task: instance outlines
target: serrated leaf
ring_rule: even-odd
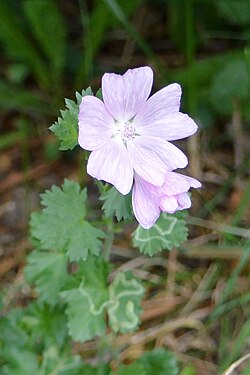
[[[164,213],[162,213],[160,217],[156,223],[152,228],[148,229],[144,229],[139,225],[133,234],[133,245],[139,248],[142,253],[152,256],[156,253],[161,251],[165,249],[170,250],[174,247],[177,247],[183,243],[187,238],[187,228],[184,220],[179,219],[175,216]]]
[[[113,282],[109,285],[109,302],[108,309],[109,323],[112,329],[116,332],[120,331],[121,333],[131,332],[135,330],[140,322],[139,316],[141,312],[140,305],[144,290],[142,286],[136,279],[132,278],[130,274],[126,273],[118,273]]]
[[[146,352],[135,362],[142,365],[145,371],[145,375],[177,375],[180,373],[179,372],[176,359],[174,355],[170,352],[163,348],[159,348],[161,349],[156,349],[150,352]]]
[[[28,257],[28,261],[27,265],[25,269],[26,278],[29,283],[34,283],[37,291],[41,300],[53,305],[57,303],[59,297],[58,293],[66,281],[68,276],[67,269],[67,256],[63,253],[58,253],[46,251],[33,251]]]
[[[0,319],[0,359],[2,356],[2,350],[6,347],[7,349],[15,346],[18,348],[22,348],[26,346],[29,342],[29,337],[27,333],[23,329],[20,324],[20,322],[24,314],[24,310],[18,309],[12,309],[8,314]],[[8,350],[6,352],[8,355]]]
[[[147,374],[144,369],[142,365],[138,363],[134,362],[133,364],[129,365],[121,365],[116,373],[112,372],[111,371],[110,375],[147,375]],[[156,372],[155,375],[157,374],[158,375]],[[167,375],[166,373],[165,375]]]
[[[31,235],[41,242],[41,246],[45,249],[53,249],[60,250],[64,249],[67,253],[71,261],[82,259],[86,259],[89,253],[94,254],[99,254],[101,247],[101,239],[106,236],[101,230],[94,227],[84,220],[85,214],[85,204],[87,196],[87,189],[81,190],[79,184],[72,181],[66,180],[61,188],[53,186],[51,190],[47,190],[42,196],[42,203],[45,207],[42,212],[32,214],[30,223]]]
[[[105,192],[101,195],[100,200],[104,201],[102,208],[104,211],[105,217],[111,217],[115,216],[116,217],[118,221],[130,219],[133,217],[132,211],[131,200],[131,194],[126,195],[122,195],[115,187],[112,187],[112,188]]]
[[[100,239],[105,238],[105,234],[101,230],[97,229],[87,222],[85,221],[78,225],[78,231],[74,232],[74,237],[71,238],[69,244],[69,249],[67,253],[71,261],[77,261],[81,259],[86,259],[88,251],[94,255],[99,255],[101,243]]]
[[[76,97],[77,101],[75,102],[69,99],[65,99],[66,107],[67,109],[61,111],[61,117],[58,117],[58,121],[53,124],[49,129],[57,136],[60,142],[60,150],[68,150],[68,149],[72,150],[78,143],[78,118],[79,108],[82,98],[87,95],[93,95],[91,88],[90,87],[85,90],[83,90],[81,94],[76,91]]]
[[[72,338],[77,341],[85,341],[91,339],[95,336],[99,336],[104,334],[106,328],[104,311],[108,302],[108,292],[107,285],[108,265],[99,257],[90,256],[87,261],[82,263],[79,270],[78,275],[81,275],[82,279],[80,283],[79,282],[71,289],[61,292],[61,296],[68,304],[66,311],[68,318],[68,324],[69,332]]]
[[[37,300],[32,303],[24,310],[24,314],[20,320],[23,330],[29,334],[29,343],[32,347],[33,344],[42,343],[44,348],[48,348],[52,346],[55,346],[60,349],[68,342],[67,321],[65,314],[65,305],[58,303],[57,305],[53,306],[43,302]]]

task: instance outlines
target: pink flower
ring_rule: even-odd
[[[181,87],[175,83],[165,87],[149,98],[153,82],[153,73],[150,67],[142,67],[135,69],[129,70],[123,75],[105,73],[102,79],[102,87],[103,101],[93,96],[85,96],[82,100],[79,113],[79,143],[82,148],[91,151],[87,166],[87,172],[95,178],[111,183],[124,195],[131,190],[135,173],[144,180],[156,186],[160,186],[164,183],[166,171],[171,171],[177,168],[184,168],[187,164],[187,158],[178,148],[169,142],[190,136],[197,130],[197,126],[189,116],[180,112]]]
[[[191,205],[191,201],[187,193],[190,187],[197,188],[201,187],[200,182],[193,178],[173,172],[167,172],[165,175],[165,179],[164,184],[160,187],[155,186],[145,181],[135,173],[134,180],[134,184],[132,194],[132,204],[134,213],[137,220],[143,228],[148,229],[154,225],[161,212],[173,213],[178,210],[188,209]]]

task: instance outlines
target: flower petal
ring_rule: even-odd
[[[181,87],[178,83],[174,83],[165,87],[157,92],[148,99],[146,103],[142,106],[136,116],[136,120],[141,126],[145,126],[149,124],[153,119],[155,123],[170,114],[179,112],[181,95]]]
[[[112,127],[114,121],[110,114],[109,114],[101,100],[93,96],[85,96],[82,100],[78,117],[79,123],[79,130],[78,141],[81,147],[84,149],[92,151],[101,147],[111,138],[113,132]]]
[[[160,209],[164,212],[170,213],[171,214],[175,212],[178,209],[178,205],[177,200],[174,195],[170,197],[166,195],[165,196],[161,196],[159,201],[160,205]]]
[[[176,173],[177,174],[186,180],[190,186],[190,187],[195,188],[200,188],[202,186],[200,182],[194,178],[184,175]]]
[[[153,150],[147,148],[144,144],[140,142],[138,136],[138,141],[128,142],[127,145],[128,151],[131,161],[133,167],[136,173],[142,178],[146,181],[156,186],[160,186],[163,184],[165,175],[166,169],[165,165],[158,154]]]
[[[87,171],[91,176],[100,180],[103,180],[114,185],[117,189],[119,191],[124,195],[128,194],[131,189],[133,181],[133,170],[126,148],[123,143],[123,142],[116,138],[114,138],[106,142],[104,146],[98,150],[94,150],[90,155],[87,166]]]
[[[102,94],[105,105],[110,114],[118,121],[127,121],[135,115],[144,102],[145,103],[151,91],[153,80],[153,73],[151,67],[143,67],[129,70],[123,75],[108,73],[104,74],[102,81]]]
[[[149,187],[149,185],[137,175],[135,174],[133,190],[132,191],[132,204],[134,213],[137,220],[144,229],[148,229],[154,225],[160,214],[160,210],[158,206],[157,197],[154,191],[154,186]]]
[[[157,117],[153,114],[152,116],[148,115],[147,122],[143,119],[144,123],[140,123],[136,115],[135,122],[136,129],[139,134],[160,137],[168,141],[181,139],[190,136],[196,132],[198,127],[192,119],[186,114],[179,112],[176,113],[172,113],[161,117]]]
[[[162,139],[156,137],[142,136],[137,136],[132,142],[128,142],[127,146],[133,167],[138,175],[148,182],[156,186],[161,186],[164,182],[166,171],[172,171],[173,169],[186,167],[188,162],[186,156],[176,147],[170,143]]]
[[[176,197],[178,204],[178,210],[180,210],[187,209],[191,207],[191,200],[188,194],[187,193],[183,193],[176,196]]]
[[[171,196],[185,192],[189,191],[190,186],[189,182],[185,179],[183,175],[173,172],[167,172],[165,175],[165,179],[164,183],[159,189],[159,194],[162,195],[166,195]]]

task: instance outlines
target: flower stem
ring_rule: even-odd
[[[104,258],[106,261],[109,261],[111,248],[112,248],[114,236],[114,226],[113,219],[108,219],[107,224],[107,236],[104,244],[104,248],[103,252]]]

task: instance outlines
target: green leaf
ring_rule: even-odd
[[[8,354],[8,348],[16,346],[17,348],[21,348],[25,346],[29,343],[29,337],[27,333],[23,329],[20,324],[20,322],[24,314],[24,310],[18,309],[12,309],[8,314],[0,319],[0,359],[2,356],[2,350],[7,347],[6,354]]]
[[[93,95],[91,88],[87,88],[85,91],[84,89],[80,95],[77,91],[76,96],[77,102],[69,99],[65,99],[66,106],[67,110],[61,110],[61,116],[63,117],[58,117],[58,121],[53,124],[49,129],[57,136],[60,142],[60,150],[64,150],[73,149],[78,143],[78,118],[79,108],[82,98],[87,95]]]
[[[245,100],[249,101],[249,88],[250,88],[248,71],[247,66],[244,60],[237,58],[231,60],[224,65],[221,70],[218,71],[213,80],[211,85],[210,92],[210,98],[211,102],[214,107],[219,113],[226,114],[231,114],[233,107],[233,100],[237,99],[241,101]]]
[[[108,309],[109,323],[112,328],[115,332],[119,331],[123,333],[135,331],[137,327],[140,322],[139,316],[141,312],[140,304],[144,293],[144,290],[141,284],[128,273],[119,273],[109,287],[109,302]]]
[[[145,371],[145,375],[177,375],[180,373],[179,372],[176,359],[174,355],[170,352],[163,348],[159,348],[161,349],[156,349],[151,352],[146,352],[135,362],[142,365]]]
[[[91,339],[96,335],[100,336],[105,334],[106,326],[104,312],[105,308],[108,303],[108,291],[107,286],[108,266],[106,262],[99,257],[90,256],[87,261],[81,263],[80,268],[78,272],[78,276],[81,276],[81,282],[74,282],[75,285],[68,290],[61,292],[61,296],[68,304],[66,311],[68,318],[68,323],[69,333],[74,340],[79,341],[85,341]]]
[[[66,344],[68,343],[67,320],[65,314],[65,305],[59,303],[54,306],[52,306],[46,303],[37,300],[30,304],[24,311],[24,313],[20,320],[23,329],[29,336],[29,343],[30,347],[39,343],[45,348],[48,348],[52,346],[55,346],[60,349]]]
[[[67,256],[63,253],[58,253],[46,251],[33,251],[28,257],[28,261],[27,265],[25,269],[26,278],[29,283],[34,283],[36,287],[36,290],[41,300],[53,305],[57,303],[59,298],[58,293],[66,281],[68,276],[67,269]]]
[[[101,244],[101,240],[106,235],[99,229],[95,228],[90,224],[84,220],[86,211],[85,206],[87,195],[86,189],[80,190],[79,184],[72,181],[66,180],[61,188],[54,186],[41,195],[42,203],[45,207],[42,212],[32,214],[30,224],[32,236],[40,241],[42,248],[47,249],[60,250],[64,249],[72,262],[80,259],[86,259],[89,253],[96,254],[100,253]]]
[[[119,368],[118,372],[114,373],[115,372],[111,372],[110,375],[147,375],[147,374],[144,369],[142,365],[138,363],[134,362],[133,364],[129,365],[121,365]],[[158,375],[157,372],[156,374]],[[166,373],[165,375],[167,375]]]
[[[118,221],[130,219],[133,217],[132,211],[131,200],[131,194],[126,195],[122,195],[115,187],[113,187],[107,191],[103,192],[100,198],[100,200],[104,201],[102,208],[104,211],[105,217],[111,217],[115,216],[116,217]]]
[[[83,364],[80,356],[78,354],[77,356],[69,355],[66,351],[66,353],[59,352],[57,346],[51,346],[43,352],[42,360],[39,371],[40,370],[39,374],[50,375],[54,374],[57,375],[69,375],[80,374],[79,369],[83,370]]]
[[[160,217],[156,223],[152,228],[148,229],[144,229],[139,225],[133,234],[133,245],[139,247],[140,251],[145,254],[152,256],[157,253],[165,249],[171,250],[173,247],[177,247],[183,243],[187,238],[187,228],[184,220],[178,218],[174,215],[170,215],[163,212]]]
[[[38,373],[38,356],[34,353],[33,352],[18,348],[14,347],[10,347],[6,350],[8,351],[8,355],[2,357],[6,359],[7,363],[2,367],[1,372],[2,375],[33,375]]]
[[[217,8],[220,14],[226,19],[233,24],[238,25],[245,26],[245,27],[249,25],[250,19],[250,4],[248,0],[230,0],[226,1],[224,0],[220,0],[215,2]]]

